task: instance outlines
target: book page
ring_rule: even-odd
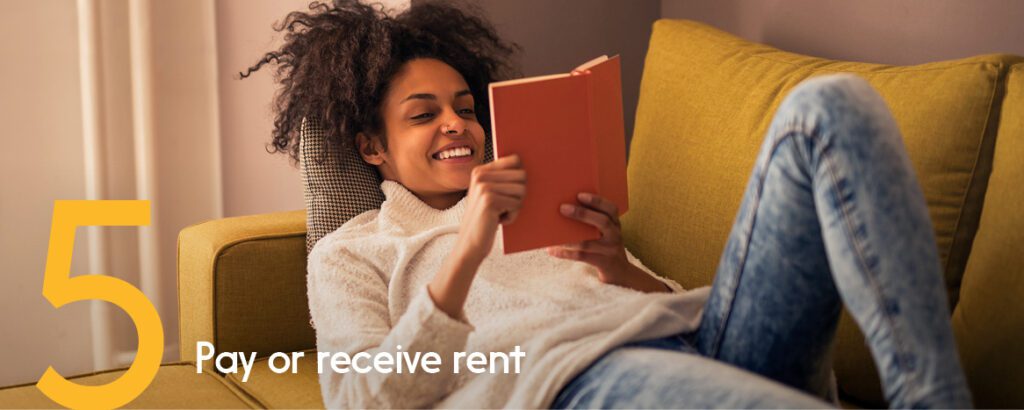
[[[490,87],[500,87],[526,83],[536,82],[562,78],[572,75],[567,73],[562,73],[560,74],[555,74],[508,80],[490,83]],[[584,63],[572,70],[573,71],[583,71],[609,60],[608,55],[602,55],[602,56],[595,58]]]
[[[534,77],[502,81],[491,83],[489,87],[500,87],[519,84],[543,81],[554,79],[562,78],[570,76],[569,74],[554,74],[542,76]]]
[[[609,58],[606,54],[601,56],[593,59],[582,64],[574,69],[573,71],[582,71],[586,70],[603,62],[608,60]]]

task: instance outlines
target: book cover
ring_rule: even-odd
[[[628,210],[626,174],[626,156],[621,93],[621,70],[618,56],[610,57],[602,56],[578,67],[570,73],[536,77],[492,83],[489,88],[490,95],[493,145],[496,159],[518,153],[527,174],[527,193],[518,217],[513,223],[501,225],[500,232],[504,253],[510,253],[599,238],[601,233],[595,227],[565,217],[558,210],[562,203],[577,203],[576,194],[580,192],[593,192],[615,202],[621,214]]]

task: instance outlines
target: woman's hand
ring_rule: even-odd
[[[611,201],[595,194],[587,193],[580,193],[576,196],[580,204],[561,204],[560,212],[565,216],[597,227],[601,234],[599,239],[548,248],[549,254],[556,257],[584,262],[596,267],[599,273],[599,279],[603,282],[631,288],[642,292],[660,292],[671,291],[667,286],[628,261],[623,244],[617,206]]]
[[[493,247],[497,228],[499,223],[510,223],[515,220],[526,193],[526,175],[518,156],[513,155],[473,168],[466,199],[467,205],[459,230],[457,242],[454,250],[445,260],[442,268],[428,285],[428,291],[438,308],[454,318],[459,318],[473,280],[480,265]]]
[[[516,218],[526,193],[526,175],[518,155],[511,155],[486,164],[475,167],[472,171],[470,184],[467,194],[467,207],[459,231],[459,237],[456,251],[473,260],[481,261],[491,252],[499,223],[512,223]]]

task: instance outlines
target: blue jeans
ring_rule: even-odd
[[[759,154],[719,265],[699,329],[690,334],[622,346],[604,355],[562,389],[552,407],[762,408],[767,407],[828,407],[819,397],[826,391],[831,369],[829,355],[842,305],[846,306],[866,336],[890,404],[894,407],[970,407],[971,400],[955,347],[935,239],[926,204],[895,123],[883,100],[863,79],[850,75],[832,75],[810,79],[797,86],[778,108]]]

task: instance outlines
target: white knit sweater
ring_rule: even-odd
[[[657,338],[695,329],[709,289],[685,291],[675,282],[653,274],[627,251],[630,261],[674,289],[676,293],[644,293],[600,282],[595,268],[587,264],[550,257],[544,249],[503,255],[499,237],[489,256],[481,264],[464,306],[465,318],[457,320],[437,309],[425,289],[453,248],[466,204],[465,199],[447,210],[432,209],[399,183],[385,180],[381,186],[386,198],[380,209],[361,214],[318,242],[308,258],[308,297],[320,352],[375,353],[383,352],[438,352],[443,359],[440,373],[335,373],[327,366],[319,377],[324,403],[328,408],[349,407],[369,408],[398,407],[540,408],[549,406],[561,388],[605,352],[626,342]],[[517,344],[525,353],[520,374],[451,372],[453,352],[511,352]]]

